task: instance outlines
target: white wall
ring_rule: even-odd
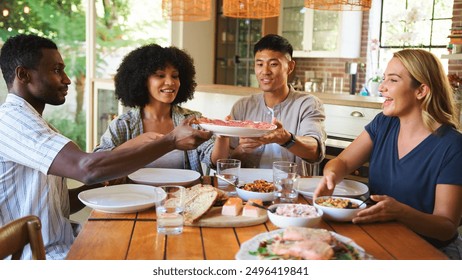
[[[215,28],[216,14],[215,1],[212,1],[212,15],[211,20],[199,22],[172,22],[172,33],[171,35],[172,45],[185,50],[193,57],[196,70],[196,82],[199,84],[213,84],[214,77],[215,45]]]

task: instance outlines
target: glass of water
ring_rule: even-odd
[[[296,186],[299,176],[297,173],[297,164],[292,162],[284,161],[277,161],[273,163],[273,182],[278,189],[277,195],[282,203],[292,203],[296,202],[297,197]]]
[[[180,234],[183,232],[184,217],[183,215],[184,211],[185,199],[185,188],[181,186],[159,186],[159,191],[161,194],[163,190],[164,199],[160,200],[156,203],[157,229],[157,233],[169,235]]]
[[[237,185],[239,184],[239,177],[241,165],[241,161],[236,159],[218,159],[217,162],[217,175],[218,175]],[[218,178],[218,188],[222,189],[226,191],[231,195],[236,194],[235,187],[231,185],[227,182]]]

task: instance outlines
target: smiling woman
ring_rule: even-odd
[[[336,183],[359,166],[369,160],[369,179],[370,197],[376,204],[359,212],[353,219],[353,223],[368,223],[395,220],[404,224],[417,233],[425,237],[429,242],[454,259],[462,259],[462,239],[457,230],[460,222],[462,210],[462,176],[459,169],[462,164],[462,138],[459,121],[455,113],[455,104],[452,90],[442,65],[434,54],[421,49],[406,49],[395,53],[384,72],[384,80],[380,87],[382,94],[385,99],[383,113],[378,114],[365,128],[363,132],[336,158],[328,162],[323,170],[324,176],[314,194],[315,199],[323,195],[332,195]]]
[[[202,117],[201,113],[180,107],[180,104],[193,98],[196,85],[195,78],[196,73],[192,58],[186,52],[175,47],[162,47],[156,44],[149,44],[131,51],[123,60],[119,67],[115,76],[115,96],[121,101],[123,105],[131,108],[128,112],[117,117],[108,127],[95,151],[110,150],[116,148],[125,142],[141,134],[149,133],[150,137],[157,139],[168,133],[187,119],[194,117]],[[194,150],[185,152],[179,151],[173,151],[151,163],[149,167],[185,169],[192,169],[202,174],[202,162],[208,167],[213,167],[218,159],[228,157],[229,146],[227,137],[217,137],[206,142]]]

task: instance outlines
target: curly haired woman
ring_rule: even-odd
[[[193,98],[196,85],[195,78],[196,73],[192,58],[184,51],[174,47],[162,47],[156,44],[150,44],[138,48],[129,53],[123,60],[118,69],[115,78],[115,94],[125,107],[132,107],[129,111],[112,121],[107,130],[101,138],[100,144],[96,147],[94,151],[110,150],[139,135],[149,133],[149,138],[158,138],[170,132],[184,120],[190,117],[201,117],[201,113],[181,107],[178,105]],[[203,174],[201,162],[209,167],[213,167],[219,158],[227,158],[229,151],[229,138],[217,136],[204,143],[194,150],[185,151],[175,150],[149,164],[148,167],[154,167],[184,169],[192,169]]]

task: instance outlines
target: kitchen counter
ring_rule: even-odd
[[[342,94],[325,93],[317,92],[313,92],[309,93],[316,96],[322,100],[324,104],[340,105],[347,106],[363,107],[366,108],[381,109],[382,104],[384,99],[382,97],[360,96],[356,95]],[[213,93],[222,95],[230,95],[238,97],[242,97],[261,92],[259,88],[236,86],[226,85],[210,84],[212,85],[198,85],[196,89],[196,93]]]
[[[376,109],[381,109],[384,99],[383,97],[363,96],[344,94],[322,93],[310,93],[316,96],[322,100],[324,104],[340,105],[347,106],[351,106]]]

